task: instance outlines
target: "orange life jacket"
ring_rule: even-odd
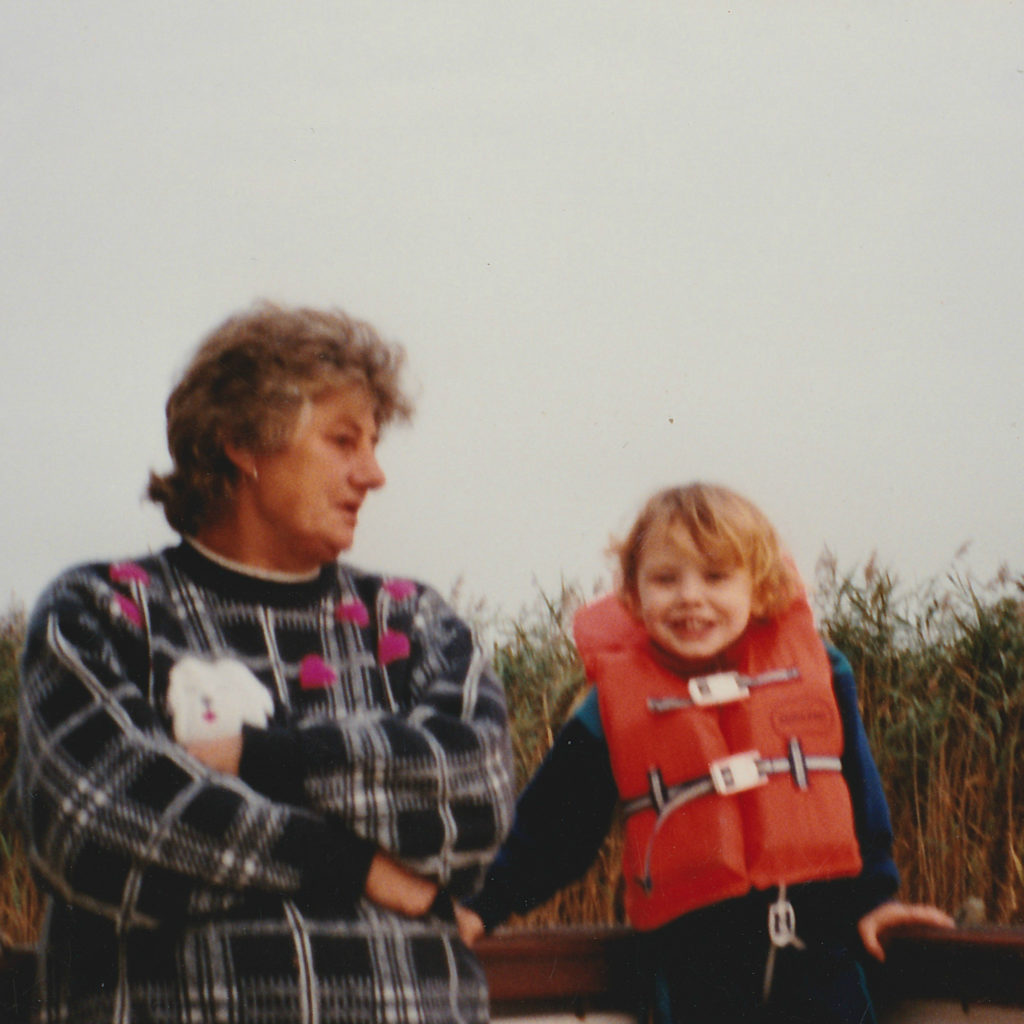
[[[842,723],[833,692],[830,664],[807,602],[802,596],[773,621],[751,621],[726,672],[687,680],[660,663],[643,628],[613,595],[582,608],[574,620],[574,636],[589,677],[597,685],[599,705],[614,775],[626,815],[623,860],[627,912],[634,927],[651,930],[693,909],[774,885],[856,875],[862,868],[849,793],[841,772]]]

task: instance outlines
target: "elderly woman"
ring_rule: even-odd
[[[34,869],[49,899],[40,945],[40,1022],[214,1022],[473,1022],[487,1019],[487,992],[481,968],[461,940],[451,897],[472,893],[508,828],[513,797],[504,694],[467,628],[431,589],[408,580],[368,574],[336,560],[351,545],[363,500],[385,480],[375,455],[380,429],[411,412],[398,380],[401,352],[381,341],[371,327],[339,313],[261,306],[223,323],[200,347],[167,403],[172,472],[150,479],[149,491],[183,541],[153,556],[71,569],[48,588],[31,617],[23,665],[20,744],[15,791]]]

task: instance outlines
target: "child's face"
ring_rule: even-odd
[[[651,640],[666,652],[680,660],[689,671],[701,671],[742,635],[751,617],[753,590],[751,574],[743,567],[722,565],[711,560],[698,549],[684,528],[662,528],[654,530],[646,541],[638,563],[637,596],[640,618]]]

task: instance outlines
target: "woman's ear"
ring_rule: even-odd
[[[235,467],[243,477],[258,479],[257,463],[255,454],[247,449],[242,448],[230,442],[225,442],[223,446],[224,452],[228,459]]]

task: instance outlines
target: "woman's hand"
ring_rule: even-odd
[[[936,907],[922,904],[908,904],[897,901],[891,901],[880,905],[860,919],[858,923],[858,931],[865,949],[879,961],[885,961],[885,952],[880,940],[883,934],[892,927],[915,924],[942,927],[954,927],[954,921],[952,917]]]
[[[193,742],[185,745],[187,752],[211,769],[226,774],[238,776],[242,750],[242,735],[239,733],[232,736],[216,739]]]
[[[409,917],[421,917],[428,911],[438,892],[438,886],[433,882],[411,872],[382,852],[374,854],[365,883],[365,894],[374,903]]]
[[[455,901],[454,906],[456,920],[461,940],[467,946],[472,947],[486,932],[485,926],[481,918],[472,910]]]

